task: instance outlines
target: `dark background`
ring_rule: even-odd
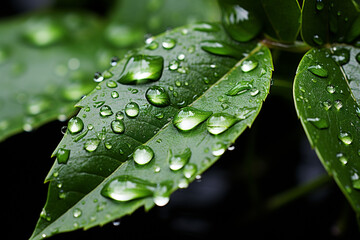
[[[176,191],[171,197],[170,201],[165,207],[155,207],[147,213],[140,209],[114,223],[84,231],[80,230],[55,236],[49,239],[104,239],[108,240],[119,239],[201,239],[216,237],[240,239],[261,239],[274,237],[274,239],[301,239],[318,237],[322,239],[354,239],[360,236],[355,216],[347,201],[334,182],[330,181],[322,187],[276,210],[268,212],[263,208],[271,197],[326,173],[308,142],[296,115],[291,96],[291,89],[276,87],[276,79],[282,76],[294,76],[296,64],[275,61],[275,69],[279,69],[274,76],[274,85],[270,94],[252,128],[245,131],[234,145],[235,149],[224,154],[222,158],[203,175],[201,179],[190,184],[188,188]],[[1,178],[2,188],[2,228],[5,233],[0,239],[29,239],[46,199],[47,185],[42,183],[54,160],[49,157],[62,138],[61,127],[67,123],[55,121],[31,132],[18,134],[0,143],[3,164]],[[0,18],[5,18],[44,7],[54,6],[63,8],[70,7],[72,1],[65,1],[61,4],[46,0],[29,1],[24,0],[3,1],[0,10]],[[103,2],[93,1],[75,1],[79,8],[86,8],[102,15],[107,11]],[[301,55],[289,55],[295,62],[299,62]]]

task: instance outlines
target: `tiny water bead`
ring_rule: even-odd
[[[169,105],[170,104],[170,100],[169,96],[163,87],[157,86],[153,86],[149,88],[148,88],[145,95],[146,95],[146,99],[153,105],[159,107],[164,107]]]
[[[125,125],[123,121],[121,120],[113,120],[111,123],[111,128],[113,132],[119,134],[124,132],[125,130]]]
[[[152,196],[156,185],[149,182],[138,178],[126,175],[122,175],[124,176],[119,176],[107,182],[101,190],[101,194],[105,197],[118,201],[128,201],[141,198]]]
[[[332,85],[328,85],[326,89],[327,89],[328,92],[332,94],[336,92],[334,91],[336,91],[334,86]]]
[[[350,133],[344,132],[340,132],[338,136],[339,140],[340,140],[346,145],[350,145],[352,143],[353,139],[352,135]]]
[[[351,177],[352,184],[353,188],[358,189],[356,190],[360,190],[360,178],[359,176],[356,172],[352,174]]]
[[[318,117],[314,118],[307,118],[306,121],[311,123],[313,126],[319,129],[326,129],[330,126],[329,125],[328,121],[322,118],[317,118]]]
[[[100,109],[100,116],[105,117],[107,117],[113,115],[113,112],[110,106],[106,105],[103,105]]]
[[[81,132],[83,130],[84,126],[84,124],[82,120],[78,117],[74,117],[69,120],[67,128],[68,130],[71,134],[75,134]]]
[[[251,71],[255,69],[258,65],[258,62],[257,61],[249,60],[244,60],[241,65],[240,67],[242,71],[246,73]]]
[[[91,138],[93,139],[88,139],[85,143],[84,145],[84,149],[89,152],[92,152],[96,150],[100,143],[100,140],[96,138]]]
[[[78,218],[82,215],[82,211],[78,208],[75,208],[73,212],[73,217]]]
[[[177,154],[173,154],[172,150],[170,148],[169,153],[168,159],[169,163],[169,168],[174,171],[176,171],[182,169],[188,162],[191,156],[191,152],[190,148],[186,148],[183,152]]]
[[[117,83],[115,81],[111,80],[110,80],[108,81],[107,81],[106,85],[108,86],[106,87],[112,88],[116,88],[117,87]]]
[[[57,160],[58,163],[61,164],[66,164],[69,158],[70,154],[70,150],[68,149],[63,148],[59,148],[56,154]]]
[[[313,74],[317,76],[322,78],[326,78],[328,75],[328,71],[320,65],[316,64],[318,65],[312,65],[307,68],[307,70],[311,72]]]
[[[188,131],[194,128],[201,123],[207,119],[213,113],[210,111],[204,111],[191,107],[184,107],[176,114],[173,120],[174,125],[180,130],[184,131]]]
[[[345,154],[341,153],[337,153],[339,154],[336,154],[336,156],[341,163],[342,165],[346,165],[348,162],[348,160]]]
[[[120,59],[118,58],[120,57],[115,56],[111,58],[110,63],[111,66],[116,66]]]
[[[132,55],[128,60],[125,65],[120,77],[117,81],[123,84],[140,84],[152,81],[156,81],[160,79],[163,70],[164,60],[162,56],[138,55]]]
[[[139,145],[135,150],[133,154],[133,158],[136,163],[140,165],[144,165],[148,163],[153,159],[154,155],[154,153],[152,149],[148,146],[144,145]]]
[[[115,118],[118,120],[123,120],[124,118],[124,113],[122,111],[118,111],[117,113],[116,111]]]
[[[153,199],[154,203],[158,206],[165,206],[169,201],[170,191],[172,186],[172,182],[168,181],[169,182],[165,182],[158,184],[154,191]]]
[[[95,72],[93,80],[96,82],[101,82],[105,79],[104,78],[100,72]]]
[[[343,106],[343,104],[341,100],[335,100],[334,103],[335,108],[339,111]]]
[[[128,117],[132,118],[138,116],[139,112],[139,106],[138,104],[134,102],[132,102],[128,103],[125,107],[125,113]]]
[[[216,135],[223,133],[225,131],[235,124],[235,123],[239,121],[235,116],[225,113],[214,113],[207,121],[207,129],[211,134]]]
[[[176,40],[171,38],[165,38],[162,42],[162,47],[165,49],[169,50],[175,47],[176,45]]]

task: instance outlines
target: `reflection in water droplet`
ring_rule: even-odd
[[[154,155],[154,153],[152,149],[148,146],[144,145],[139,145],[135,150],[133,154],[133,158],[136,163],[140,165],[144,165],[148,163],[153,159]]]
[[[169,168],[174,171],[180,170],[182,168],[186,165],[189,160],[191,156],[191,152],[190,148],[186,148],[184,151],[178,154],[173,154],[172,150],[169,150],[169,154],[168,158],[169,164]]]
[[[172,187],[170,183],[169,182],[165,182],[165,183],[158,184],[158,185],[154,191],[153,202],[158,206],[165,206],[169,201],[171,187]]]
[[[123,84],[140,84],[145,83],[151,81],[155,81],[159,80],[162,74],[163,68],[164,60],[162,56],[138,55],[132,55],[126,63],[118,81]]]
[[[174,125],[180,130],[185,131],[191,130],[204,121],[213,113],[209,111],[204,111],[191,107],[184,107],[177,113],[173,120]]]
[[[327,87],[327,91],[332,94],[335,93],[335,87],[332,85],[328,85]]]

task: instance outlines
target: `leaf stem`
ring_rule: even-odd
[[[303,185],[301,185],[281,193],[271,198],[267,201],[266,206],[265,206],[267,211],[273,211],[299,198],[326,184],[327,183],[329,183],[332,178],[328,175],[327,174],[323,174],[317,178]]]
[[[302,53],[306,52],[311,49],[311,47],[305,43],[301,41],[296,41],[292,43],[283,43],[271,40],[272,39],[265,38],[260,41],[261,43],[269,48],[273,49],[277,49],[290,52]]]

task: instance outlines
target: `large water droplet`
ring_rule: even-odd
[[[123,84],[140,84],[145,83],[151,81],[155,81],[159,80],[162,74],[163,68],[164,60],[162,56],[137,55],[133,55],[127,61],[118,81]]]
[[[162,43],[162,47],[165,49],[169,50],[175,47],[176,45],[176,40],[171,38],[165,38]]]
[[[225,113],[214,113],[207,121],[207,129],[211,134],[216,135],[223,133],[225,131],[235,124],[235,123],[239,121],[235,116]]]
[[[243,81],[238,83],[226,93],[226,95],[231,96],[239,95],[244,93],[250,90],[253,86],[252,87],[252,82],[248,81]]]
[[[74,117],[69,120],[67,128],[68,130],[71,134],[75,134],[83,130],[84,126],[84,124],[82,120],[78,117]]]
[[[315,75],[319,77],[324,78],[328,76],[328,74],[327,70],[320,65],[316,64],[318,65],[312,65],[307,68],[308,72],[309,71]]]
[[[202,41],[200,44],[201,48],[205,51],[216,55],[226,56],[230,56],[235,58],[240,59],[244,56],[242,52],[228,44],[224,42],[213,40],[209,40],[207,41]]]
[[[111,129],[112,129],[114,133],[123,133],[125,130],[125,126],[123,121],[121,120],[113,120],[111,123]]]
[[[173,121],[174,124],[179,130],[186,131],[190,130],[194,128],[201,123],[207,119],[212,113],[211,111],[204,111],[191,107],[183,107],[177,114],[174,118]]]
[[[172,184],[169,182],[163,182],[165,183],[158,184],[155,190],[154,189],[154,194],[153,199],[154,203],[158,206],[164,206],[168,203],[170,198],[169,199],[171,187]]]
[[[250,60],[245,60],[242,62],[240,67],[243,72],[249,72],[253,70],[258,66],[258,62]]]
[[[100,143],[100,140],[96,138],[91,138],[93,139],[89,139],[85,142],[84,146],[85,150],[89,151],[87,152],[92,152],[96,150]]]
[[[190,148],[186,148],[184,151],[178,154],[173,154],[172,150],[169,150],[169,168],[174,171],[180,170],[182,168],[186,165],[189,160],[191,156],[191,152]]]
[[[325,129],[329,127],[329,124],[325,119],[321,118],[307,118],[306,120],[312,124],[314,126],[319,129]]]
[[[125,113],[127,116],[133,118],[131,117],[136,117],[139,113],[139,106],[138,104],[134,102],[132,102],[128,103],[125,107]]]
[[[148,197],[153,195],[153,192],[156,186],[149,182],[141,179],[126,175],[122,175],[124,176],[119,176],[107,182],[101,190],[101,194],[105,197],[118,201],[128,201],[140,198]]]
[[[170,100],[169,96],[165,90],[165,89],[159,86],[153,86],[149,88],[148,89],[146,92],[146,97],[147,99],[152,105],[160,107],[164,107],[169,105],[170,104]]]
[[[144,145],[139,145],[135,150],[133,154],[133,158],[136,163],[140,165],[144,165],[148,163],[153,159],[154,155],[154,153],[152,149],[148,146]]]
[[[100,116],[105,117],[111,116],[113,113],[113,112],[110,106],[107,105],[103,105],[100,109]]]
[[[70,155],[70,151],[69,149],[59,148],[56,154],[57,160],[59,164],[66,164],[68,160]]]
[[[352,143],[353,139],[352,135],[350,133],[344,132],[340,132],[338,136],[339,140],[340,140],[346,145],[350,145]]]

